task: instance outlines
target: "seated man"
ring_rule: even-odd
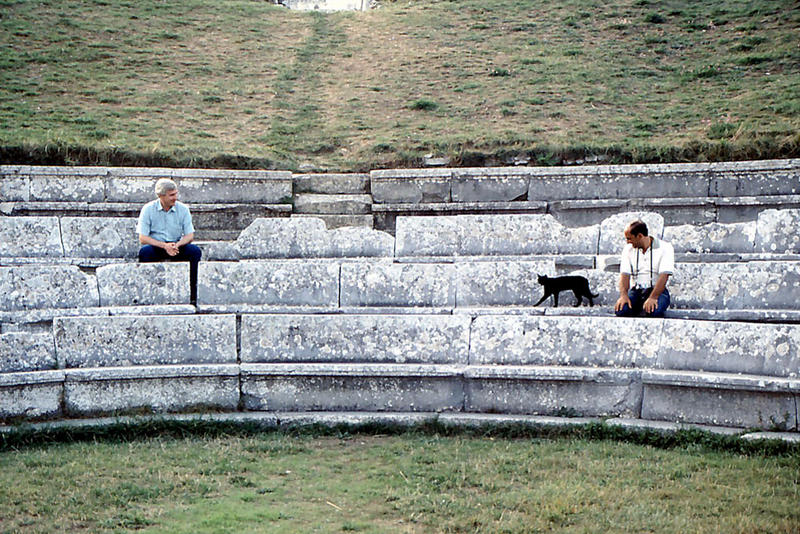
[[[615,305],[615,312],[618,317],[639,315],[643,310],[647,317],[663,317],[670,303],[670,296],[666,286],[669,276],[674,272],[674,249],[670,244],[649,236],[646,224],[640,220],[631,222],[623,232],[627,243],[623,250],[621,258],[619,288],[620,295]],[[631,277],[634,282],[634,288],[630,288]]]
[[[138,230],[141,247],[139,253],[139,262],[155,262],[167,259],[190,262],[190,287],[191,303],[196,305],[197,289],[197,272],[202,253],[201,249],[191,243],[194,238],[194,229],[190,212],[184,204],[178,201],[178,187],[171,179],[159,179],[155,186],[155,192],[158,198],[146,204],[141,210],[138,222]]]

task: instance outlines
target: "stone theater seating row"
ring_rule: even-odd
[[[463,213],[551,213],[567,225],[576,226],[591,224],[622,211],[640,210],[661,212],[672,224],[730,223],[755,219],[758,212],[771,208],[800,208],[800,159],[701,164],[629,165],[599,165],[568,167],[526,167],[376,170],[370,173],[376,228],[393,228],[397,217],[406,214],[441,215]]]
[[[594,266],[595,256],[609,256],[613,262],[622,246],[621,231],[632,218],[640,217],[648,223],[652,234],[673,242],[677,252],[686,258],[717,256],[716,261],[743,258],[763,259],[763,255],[790,254],[800,257],[800,210],[763,210],[756,220],[746,223],[664,226],[664,219],[658,213],[630,212],[613,215],[596,225],[574,228],[565,227],[550,215],[527,214],[515,215],[479,215],[400,217],[397,222],[396,239],[384,232],[362,228],[340,228],[328,230],[321,219],[311,217],[256,219],[231,243],[209,243],[205,258],[211,260],[370,257],[394,258],[399,262],[505,256],[547,256],[564,258],[571,256],[584,266]],[[138,248],[135,219],[106,217],[0,217],[0,265],[70,263],[94,267],[115,261],[135,259]]]
[[[188,267],[186,263],[114,264],[101,267],[93,274],[82,272],[75,266],[29,266],[0,267],[0,320],[7,329],[12,324],[37,323],[66,315],[175,314],[210,313],[413,313],[424,310],[430,313],[496,314],[501,313],[568,313],[576,298],[569,292],[561,293],[558,309],[549,301],[537,308],[532,308],[544,293],[536,275],[556,273],[554,260],[516,260],[445,263],[393,263],[384,260],[356,259],[352,260],[259,260],[236,262],[200,262],[197,309],[189,304]],[[796,321],[800,306],[797,297],[800,286],[800,261],[754,261],[742,263],[678,263],[671,286],[673,305],[670,314],[684,310],[773,312],[791,312]],[[573,273],[586,275],[598,297],[593,300],[597,308],[581,308],[579,313],[610,314],[609,307],[617,300],[617,273],[583,269]]]
[[[146,409],[159,412],[210,408],[231,411],[240,406],[254,410],[450,411],[555,414],[567,409],[593,416],[621,416],[742,427],[797,429],[797,405],[800,394],[800,326],[704,321],[631,319],[623,321],[607,317],[479,316],[473,320],[465,316],[246,315],[241,318],[240,345],[237,349],[235,315],[201,315],[189,317],[88,317],[55,319],[51,344],[45,336],[0,335],[0,408],[3,419],[91,415]],[[23,357],[31,351],[37,358]]]

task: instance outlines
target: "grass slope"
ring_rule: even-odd
[[[156,436],[121,441],[111,440],[36,445],[0,452],[0,532],[38,533],[53,532],[287,533],[304,532],[514,532],[793,533],[800,529],[799,488],[800,457],[796,454],[751,455],[687,445],[666,449],[641,444],[581,439],[504,438],[410,433],[399,435],[350,434],[335,436],[267,432],[250,435]]]
[[[296,168],[304,163],[331,170],[363,170],[380,167],[417,165],[426,153],[451,156],[453,164],[502,164],[515,155],[540,165],[599,155],[607,161],[670,161],[789,157],[800,156],[800,6],[791,0],[711,0],[707,2],[636,0],[399,0],[365,13],[299,13],[254,0],[111,1],[107,0],[0,0],[0,161],[9,162],[145,164]]]

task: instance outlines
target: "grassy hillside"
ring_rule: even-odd
[[[48,1],[0,0],[0,159],[4,162],[95,163],[297,168],[305,164],[332,171],[418,165],[423,154],[450,155],[453,165],[502,164],[519,155],[539,165],[598,156],[604,161],[670,161],[800,157],[800,6],[793,0],[710,0],[706,2],[638,0],[400,0],[366,13],[298,13],[255,0],[54,0]]]

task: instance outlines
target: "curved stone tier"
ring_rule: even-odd
[[[71,417],[141,411],[176,412],[195,409],[281,411],[429,411],[552,415],[566,412],[594,416],[616,416],[728,426],[797,431],[800,394],[800,326],[728,322],[507,315],[482,316],[378,315],[201,315],[189,317],[88,317],[56,319],[52,333],[27,336],[11,333],[0,335],[0,418],[7,420]]]
[[[23,167],[0,167],[0,420],[10,422],[148,412],[288,413],[301,420],[306,413],[446,414],[452,418],[553,416],[566,414],[797,432],[800,384],[800,160],[725,164],[379,171],[367,175],[328,177],[261,171]],[[208,231],[198,236],[220,240],[202,243],[197,305],[189,305],[187,263],[136,264],[135,216],[158,177],[174,177]],[[653,234],[672,242],[676,250],[676,271],[670,284],[674,304],[666,320],[616,319],[610,309],[617,297],[617,265],[623,227],[635,216],[646,220]],[[574,296],[562,293],[558,308],[550,300],[535,308],[543,293],[536,276],[586,275],[595,294],[594,307],[573,308]],[[331,227],[337,209],[385,221],[384,230]],[[321,215],[275,218],[295,211]]]

